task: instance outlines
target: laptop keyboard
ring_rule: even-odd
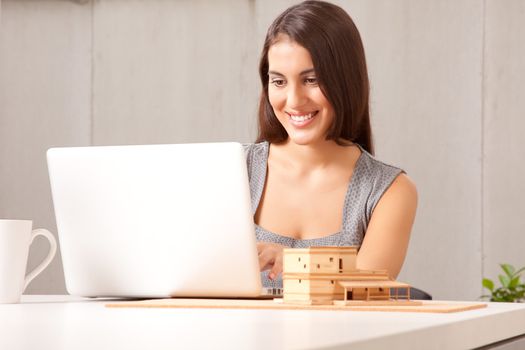
[[[263,293],[261,294],[265,295],[278,296],[282,296],[283,292],[283,289],[281,288],[263,288]]]

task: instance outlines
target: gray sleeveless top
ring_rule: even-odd
[[[356,163],[346,194],[343,206],[343,218],[340,232],[316,239],[296,239],[268,231],[255,224],[255,230],[257,241],[276,243],[287,247],[298,248],[304,248],[312,246],[360,246],[362,242],[373,211],[379,200],[402,170],[378,161],[360,146],[362,153]],[[251,196],[252,212],[255,216],[263,191],[266,179],[269,148],[269,142],[243,145],[246,153]],[[263,271],[261,275],[263,286],[274,288],[282,288],[282,281],[281,276],[272,281],[268,277],[268,271]]]

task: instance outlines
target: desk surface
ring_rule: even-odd
[[[0,349],[142,349],[192,349],[196,348],[233,349],[341,349],[345,348],[402,350],[417,349],[465,349],[478,347],[525,334],[525,304],[488,303],[488,308],[451,314],[402,313],[391,312],[267,310],[184,309],[106,308],[104,300],[92,300],[68,296],[22,296],[22,304],[0,304]]]

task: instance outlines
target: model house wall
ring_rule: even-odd
[[[285,269],[290,273],[335,273],[350,272],[356,270],[356,263],[357,247],[340,247],[338,250],[331,247],[316,247],[316,250],[306,249],[294,249],[288,252],[284,258]]]
[[[357,247],[312,247],[301,249],[284,249],[283,284],[283,302],[305,304],[331,304],[335,301],[375,301],[379,300],[397,302],[400,293],[395,293],[395,300],[391,300],[391,287],[395,290],[399,288],[409,289],[410,285],[390,279],[386,270],[362,270],[356,269]],[[409,293],[401,295],[402,299],[409,298]]]

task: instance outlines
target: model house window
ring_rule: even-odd
[[[299,263],[301,260],[300,256],[298,259]]]
[[[339,259],[339,270],[342,270],[343,268],[343,260],[341,259]]]
[[[319,269],[320,268],[320,264],[317,264],[317,268]]]
[[[333,257],[330,257],[329,260],[331,262],[333,262]]]

